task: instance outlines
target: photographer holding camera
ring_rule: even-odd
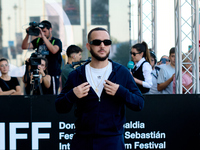
[[[37,49],[37,51],[38,53],[45,52],[45,54],[49,64],[47,69],[51,78],[51,82],[50,93],[48,94],[58,94],[59,82],[59,80],[61,72],[61,64],[62,60],[60,52],[61,54],[62,50],[62,43],[60,39],[52,37],[52,27],[50,22],[46,20],[45,20],[40,23],[39,24],[35,22],[31,22],[30,25],[31,26],[26,29],[27,34],[22,43],[22,49]],[[29,39],[29,35],[33,35],[38,37],[37,38],[30,42],[28,41]],[[46,52],[49,52],[49,54],[46,54]]]
[[[41,84],[42,94],[48,94],[49,92],[48,93],[51,83],[51,78],[49,74],[48,76],[47,65],[48,67],[48,62],[46,58],[41,58],[41,64],[37,66],[36,65],[38,73],[39,77],[38,76],[39,80],[40,84]],[[33,95],[41,95],[39,87],[35,87],[35,89],[31,89],[31,84],[34,84],[33,75],[34,77],[33,70],[33,69],[30,62],[30,60],[29,58],[26,62],[26,71],[24,76],[23,77],[23,81],[25,84],[25,90],[27,95],[30,95],[31,91],[33,91]],[[37,84],[36,86],[38,86]]]

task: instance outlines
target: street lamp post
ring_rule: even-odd
[[[14,8],[14,11],[15,11],[15,39],[16,39],[16,35],[17,35],[17,12],[16,13],[17,9],[18,8],[17,5],[15,4],[13,8]],[[17,62],[17,45],[15,41],[15,55],[16,55],[16,66],[19,63]],[[16,40],[15,40],[16,41]]]
[[[8,19],[8,25],[9,37],[8,41],[10,41],[11,37],[10,32],[10,23],[11,17],[9,15],[7,19]]]
[[[16,4],[15,4],[13,8],[14,8],[15,12],[15,35],[17,32],[17,19],[16,12],[17,8],[18,8]]]

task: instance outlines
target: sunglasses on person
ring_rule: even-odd
[[[163,64],[167,63],[165,62],[170,62],[170,60],[165,58],[161,58],[160,61],[162,61]]]
[[[133,52],[130,52],[130,54],[136,56],[136,55],[141,53],[142,52],[137,53]]]
[[[101,44],[102,41],[106,47],[107,46],[112,44],[112,41],[110,40],[102,40],[104,41],[98,40],[92,40],[94,41],[90,41],[89,44],[93,45],[98,46]]]

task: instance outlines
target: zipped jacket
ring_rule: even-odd
[[[73,88],[85,82],[87,82],[86,78],[85,67],[88,62],[71,72],[65,85],[65,86],[61,92],[57,97],[55,103],[57,112],[62,113],[66,113],[70,111],[74,103],[76,103],[76,109],[75,114],[77,118],[75,123],[76,129],[76,134],[83,135],[94,135],[110,136],[123,134],[124,130],[123,129],[123,124],[126,122],[125,115],[126,106],[132,110],[139,111],[143,109],[144,105],[144,98],[141,93],[136,84],[131,74],[127,68],[113,61],[109,60],[112,64],[112,71],[108,79],[110,81],[114,83],[119,84],[119,87],[115,95],[113,96],[107,94],[103,88],[103,90],[100,99],[91,86],[87,96],[82,98],[78,98],[73,92]]]

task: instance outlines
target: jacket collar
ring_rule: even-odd
[[[84,65],[82,65],[79,67],[75,69],[79,74],[81,77],[82,75],[81,79],[82,77],[84,81],[86,81],[85,66],[91,62],[91,60],[87,61]],[[114,75],[118,69],[119,69],[121,65],[115,62],[110,59],[108,59],[112,64],[112,71],[110,76],[111,78],[113,74]]]

